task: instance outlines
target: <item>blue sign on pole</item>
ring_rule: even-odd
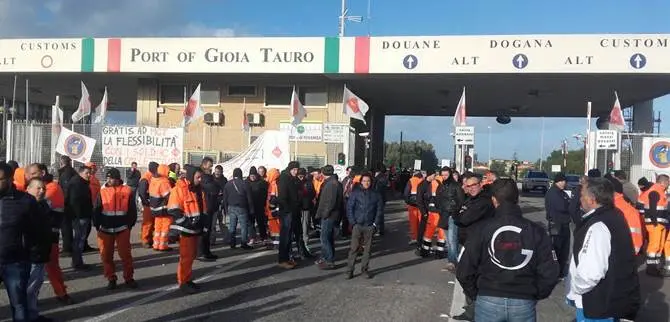
[[[528,57],[524,54],[518,53],[520,54],[517,54],[513,57],[512,62],[513,66],[518,69],[523,69],[527,66],[529,62]]]
[[[414,69],[418,64],[418,58],[415,56],[411,54],[408,55],[403,58],[403,66],[407,69]]]
[[[635,53],[637,54],[632,55],[629,61],[631,66],[632,67],[636,69],[641,69],[645,67],[647,62],[646,56],[640,53]]]

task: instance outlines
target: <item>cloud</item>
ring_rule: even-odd
[[[236,34],[233,29],[212,27],[193,20],[187,15],[189,2],[173,0],[125,0],[103,1],[59,0],[0,0],[0,37],[6,38],[63,37],[80,37],[84,36],[101,37],[161,36],[211,36],[230,37]]]

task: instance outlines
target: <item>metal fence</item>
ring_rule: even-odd
[[[656,172],[653,170],[648,170],[642,169],[643,147],[643,139],[647,137],[657,138],[658,137],[670,137],[670,134],[646,133],[623,133],[622,136],[621,169],[627,172],[628,175],[631,182],[636,183],[639,178],[645,177],[651,181],[655,180]]]

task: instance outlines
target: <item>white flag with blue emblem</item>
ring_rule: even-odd
[[[72,160],[84,163],[91,161],[92,156],[96,142],[97,140],[72,131],[62,126],[56,145],[56,150],[59,154],[69,156]]]

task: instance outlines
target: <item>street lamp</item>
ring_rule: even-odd
[[[341,3],[341,13],[339,17],[339,37],[344,37],[345,25],[346,22],[348,21],[360,23],[363,19],[362,16],[350,16],[346,14],[348,14],[348,10],[346,7],[346,0],[342,0]]]

